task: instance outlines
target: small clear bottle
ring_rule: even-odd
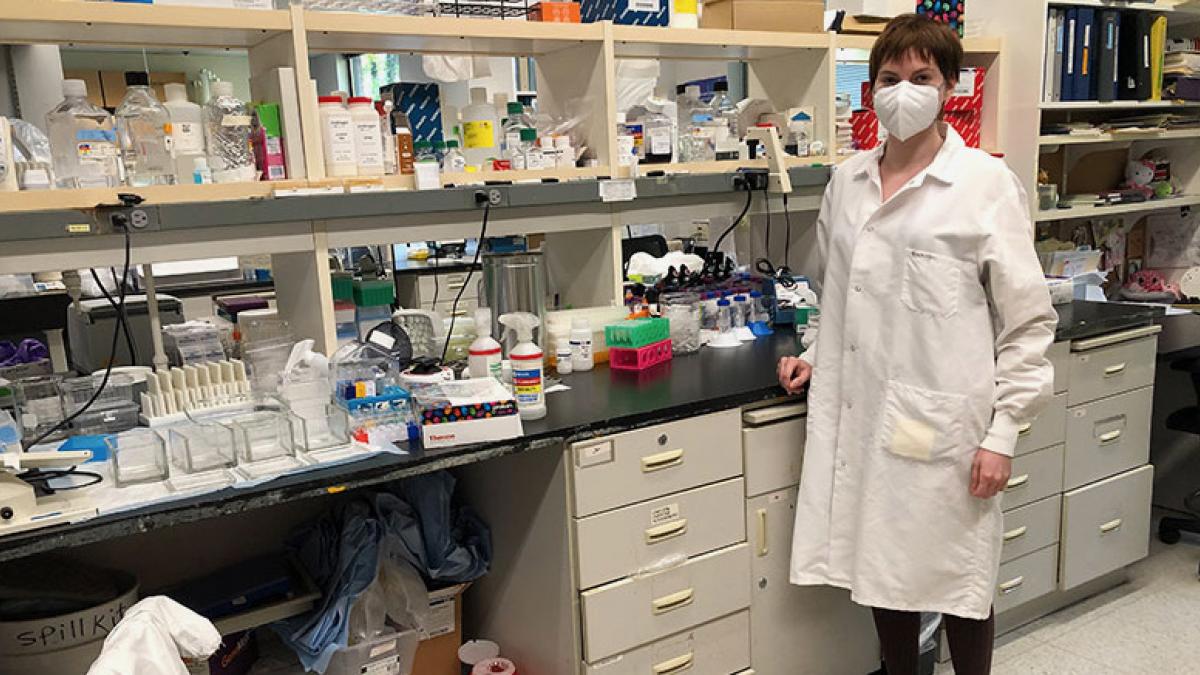
[[[520,146],[520,130],[526,128],[533,128],[532,122],[528,117],[522,103],[517,101],[506,103],[506,116],[503,126],[503,146],[505,150]]]
[[[249,110],[244,102],[234,97],[232,83],[223,81],[215,81],[211,85],[212,96],[204,107],[204,121],[209,165],[216,183],[223,183],[253,181],[258,173],[250,142],[252,119]]]
[[[106,111],[90,103],[87,99],[86,82],[76,79],[66,79],[62,85],[64,100],[45,115],[57,188],[115,187],[121,184],[123,174],[114,118]]]
[[[618,112],[616,116],[617,165],[629,167],[634,165],[637,161],[636,148],[636,138],[629,128],[627,121],[627,114],[624,112]]]
[[[459,149],[459,144],[457,140],[450,140],[446,142],[446,151],[442,161],[442,171],[448,173],[458,173],[465,172],[466,168],[466,161],[465,157]]]
[[[521,151],[524,158],[524,168],[528,170],[540,170],[546,168],[545,159],[542,149],[538,145],[537,130],[532,128],[524,128],[520,130],[521,147]]]
[[[658,112],[650,111],[641,119],[644,137],[641,162],[648,164],[671,163],[674,154],[675,146],[674,139],[675,135],[674,126],[668,116]]]
[[[746,326],[750,312],[750,306],[747,297],[743,295],[738,295],[734,297],[733,308],[733,314],[732,319],[734,327],[740,328]]]
[[[769,299],[761,291],[755,290],[750,293],[751,312],[750,319],[750,323],[768,323],[770,319],[770,310]]]
[[[125,73],[126,92],[114,115],[128,185],[135,187],[175,184],[170,114],[158,100],[149,86],[149,75],[144,72],[131,71]]]
[[[721,160],[737,160],[740,150],[740,140],[741,136],[738,124],[738,115],[736,106],[728,94],[729,85],[727,81],[722,80],[715,83],[714,88],[715,94],[709,105],[712,111],[712,125],[714,129],[714,143],[716,159]]]
[[[727,333],[731,331],[734,325],[733,312],[729,298],[722,298],[717,301],[717,313],[716,326],[719,333]]]

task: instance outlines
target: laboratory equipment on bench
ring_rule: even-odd
[[[519,389],[515,397],[510,390],[494,378],[473,379],[437,382],[412,385],[414,415],[421,431],[421,441],[426,450],[472,443],[488,442],[518,437],[523,434],[522,419],[528,419],[520,401],[522,395]],[[541,415],[545,415],[545,406],[542,402]],[[538,395],[540,391],[540,371]]]
[[[754,139],[764,148],[767,156],[769,174],[767,192],[777,194],[790,194],[793,190],[786,162],[786,156],[783,144],[777,131],[774,126],[758,126],[747,129],[746,136],[747,140]]]
[[[661,315],[670,322],[669,326],[673,352],[676,355],[690,354],[699,351],[701,344],[701,310],[700,297],[697,293],[682,292],[663,295],[660,299]]]
[[[516,346],[515,337],[507,334],[500,325],[499,317],[506,314],[521,312],[531,313],[538,318],[538,328],[534,328],[532,341],[540,347],[545,347],[541,326],[545,325],[546,274],[543,256],[539,251],[508,254],[484,254],[482,261],[482,271],[483,275],[481,296],[492,313],[492,334],[498,337],[506,352],[510,352]]]
[[[614,370],[643,370],[672,359],[672,343],[670,335],[670,320],[662,318],[644,318],[624,321],[606,327],[606,342],[609,348],[609,358],[610,368]]]
[[[500,343],[492,337],[492,330],[491,311],[487,308],[479,308],[475,314],[475,329],[477,337],[471,344],[469,348],[468,369],[471,378],[491,377],[499,379],[501,374],[502,348]]]
[[[722,349],[739,347],[742,343],[734,331],[731,301],[727,298],[721,298],[717,303],[717,335],[708,342],[709,347]]]
[[[116,309],[104,298],[82,300],[67,307],[67,330],[70,348],[70,359],[75,370],[88,373],[104,369],[111,352],[112,337],[118,317]],[[114,365],[152,365],[153,349],[149,309],[145,295],[127,295],[124,308],[137,356],[137,363],[133,362],[123,340],[118,343]],[[157,298],[159,317],[161,325],[184,323],[182,305],[176,297],[159,294]]]
[[[9,452],[0,453],[0,536],[82,519],[96,515],[97,510],[86,496],[79,494],[78,489],[56,490],[37,478],[42,470],[67,469],[84,463],[92,458],[92,451]]]
[[[528,420],[542,419],[547,413],[544,392],[544,354],[541,348],[533,341],[534,331],[541,323],[536,315],[526,312],[515,312],[499,316],[500,323],[515,333],[516,337],[515,345],[509,352],[509,357],[512,364],[512,381],[521,418]]]
[[[591,370],[594,366],[594,349],[593,334],[590,321],[587,317],[578,317],[573,319],[569,342],[571,367],[573,371],[585,372]]]
[[[404,370],[401,375],[401,382],[406,386],[410,387],[417,384],[425,384],[446,381],[451,381],[455,379],[454,372],[451,368],[441,365],[436,359],[428,357],[420,357],[415,359],[413,364]]]

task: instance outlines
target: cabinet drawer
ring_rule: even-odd
[[[574,494],[574,516],[581,517],[740,475],[742,471],[740,411],[736,409],[575,444],[571,448],[572,483]]]
[[[742,431],[743,448],[745,460],[746,496],[751,497],[787,488],[799,484],[806,430],[807,417],[802,414],[806,408],[804,404],[795,404],[791,406],[779,406],[765,410],[780,413],[786,412],[785,407],[800,412],[798,416],[762,426],[747,428]]]
[[[581,593],[581,610],[585,661],[592,663],[704,623],[748,607],[750,602],[750,571],[748,546],[743,543],[691,559],[678,567],[634,579],[625,579]]]
[[[432,275],[426,275],[419,277],[418,286],[422,303],[431,303],[437,294],[439,307],[443,300],[449,299],[451,303],[461,289],[463,291],[463,299],[476,299],[478,294],[476,281],[479,277],[474,275],[470,284],[466,285],[466,272]]]
[[[1004,513],[1004,536],[1001,562],[1005,563],[1058,542],[1061,510],[1061,495],[1056,494],[1050,497]]]
[[[1055,589],[1059,546],[1051,546],[1001,565],[994,600],[994,611],[998,614],[1048,594]]]
[[[738,478],[576,520],[574,525],[579,588],[585,589],[645,570],[664,560],[691,557],[745,540],[743,480]]]
[[[1144,558],[1148,553],[1151,518],[1151,498],[1154,468],[1148,465],[1065,494],[1062,517],[1062,552],[1060,585],[1064,591]]]
[[[749,636],[750,632],[749,612],[742,611],[611,658],[584,667],[585,675],[673,675],[677,673],[689,675],[725,675],[743,670],[750,666]]]
[[[1066,455],[1063,490],[1070,490],[1102,478],[1148,463],[1153,387],[1145,388],[1071,408],[1068,415]]]
[[[1054,369],[1054,381],[1053,392],[1057,394],[1066,392],[1069,386],[1070,352],[1070,341],[1054,342],[1047,352],[1047,357]]]
[[[1012,465],[1012,475],[1002,496],[1002,508],[1007,511],[1043,499],[1061,491],[1062,487],[1064,446],[1058,445],[1014,458]]]
[[[1053,396],[1050,402],[1039,416],[1020,430],[1015,449],[1015,455],[1020,455],[1059,444],[1064,443],[1066,431],[1067,399],[1067,394],[1058,394]]]
[[[1150,336],[1075,353],[1071,357],[1068,405],[1073,406],[1128,391],[1152,385],[1154,377],[1157,337]]]

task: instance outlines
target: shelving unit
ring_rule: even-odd
[[[1134,215],[1143,214],[1155,211],[1195,206],[1200,205],[1200,196],[1194,195],[1179,195],[1179,196],[1136,203],[1118,204],[1107,206],[1078,206],[1067,209],[1058,209],[1050,211],[1038,211],[1034,221],[1041,223],[1069,219],[1104,218],[1122,215]]]
[[[1063,145],[1084,145],[1139,142],[1140,141],[1167,141],[1193,139],[1200,139],[1200,128],[1196,129],[1184,129],[1153,131],[1111,132],[1094,135],[1043,135],[1038,138],[1038,144],[1044,148]]]

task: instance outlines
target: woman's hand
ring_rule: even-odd
[[[1012,461],[1010,457],[981,448],[976,452],[972,468],[972,475],[970,487],[970,493],[977,498],[984,499],[991,498],[1006,488],[1011,474]]]
[[[777,370],[779,383],[789,394],[794,395],[802,393],[811,378],[812,367],[808,362],[798,357],[785,357],[780,360]]]

